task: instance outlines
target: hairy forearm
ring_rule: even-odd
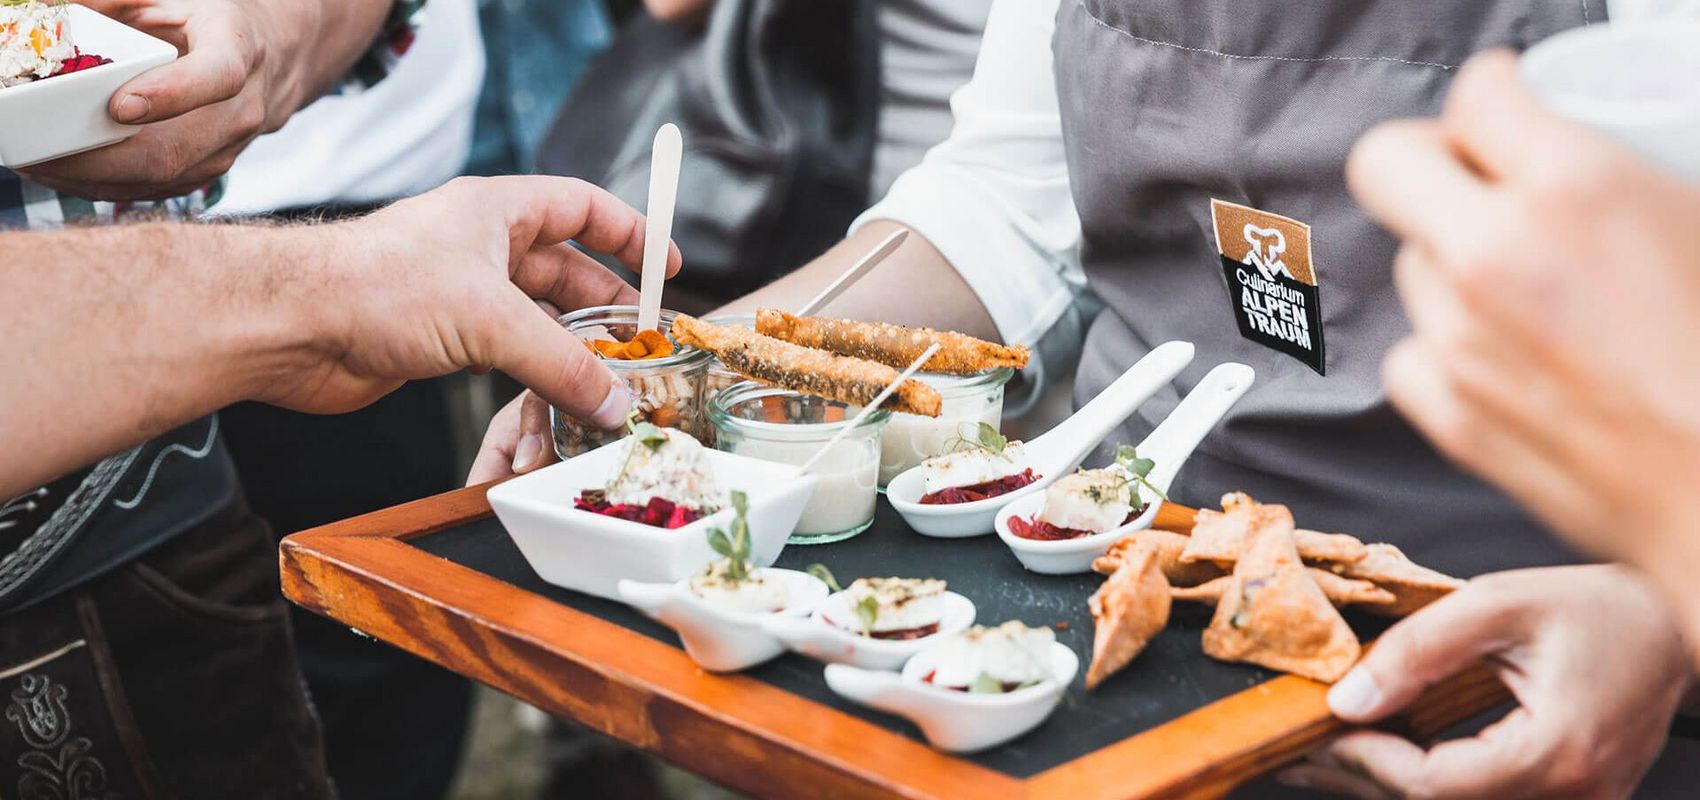
[[[334,228],[271,228],[151,224],[50,232],[0,234],[0,360],[6,370],[0,392],[0,497],[10,496],[257,392],[301,357],[311,334],[313,314],[325,304],[314,296],[326,290],[323,266],[339,254]]]
[[[997,342],[1000,337],[994,323],[974,292],[932,243],[912,230],[904,245],[819,313],[829,316],[953,330]],[[806,303],[901,225],[882,220],[870,223],[814,261],[766,287],[727,306],[717,313],[748,313],[761,306],[793,310]]]

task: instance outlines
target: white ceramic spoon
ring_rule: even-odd
[[[1071,649],[1060,643],[1052,643],[1052,677],[1035,685],[1000,694],[973,694],[930,685],[922,680],[936,668],[937,647],[927,648],[910,659],[900,674],[885,671],[867,670],[842,664],[827,665],[824,676],[830,688],[843,697],[912,720],[934,747],[951,752],[973,752],[999,745],[1034,729],[1049,716],[1078,671],[1080,661]]]
[[[1200,442],[1255,381],[1255,373],[1248,365],[1228,363],[1216,366],[1136,448],[1142,458],[1151,458],[1156,464],[1147,479],[1166,495],[1177,473]],[[1074,539],[1041,541],[1017,537],[1010,531],[1009,520],[1016,517],[1031,519],[1042,508],[1044,493],[1032,494],[1004,507],[996,517],[996,532],[1028,570],[1044,574],[1076,574],[1090,571],[1092,561],[1105,553],[1114,542],[1150,526],[1163,502],[1144,486],[1138,488],[1147,508],[1138,518],[1113,530]]]
[[[807,620],[789,616],[772,616],[763,620],[763,629],[794,651],[828,663],[840,663],[868,669],[896,670],[918,652],[937,642],[943,637],[958,634],[972,626],[976,616],[976,609],[971,600],[955,592],[946,592],[943,597],[944,613],[937,632],[911,640],[875,639],[842,627],[837,621],[854,621],[856,617],[846,591],[830,595]]]
[[[1066,420],[1023,446],[1023,467],[1030,468],[1040,477],[1035,482],[1013,492],[983,500],[953,504],[923,505],[923,467],[917,466],[898,474],[887,486],[886,497],[915,532],[948,539],[991,534],[998,510],[1022,497],[1037,494],[1059,477],[1073,471],[1096,445],[1191,362],[1195,347],[1189,342],[1172,341],[1155,348]]]
[[[623,579],[618,582],[617,591],[623,601],[671,628],[679,634],[687,654],[704,669],[715,672],[733,672],[751,667],[781,655],[786,650],[780,641],[763,630],[763,619],[781,617],[805,619],[828,594],[828,589],[822,581],[803,572],[777,568],[764,568],[760,571],[764,577],[783,581],[787,591],[787,605],[783,610],[766,614],[746,613],[726,610],[707,602],[690,589],[689,578],[675,583],[643,583]]]

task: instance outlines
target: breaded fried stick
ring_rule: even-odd
[[[739,327],[719,326],[680,314],[672,323],[671,332],[678,343],[712,352],[729,368],[747,378],[795,391],[855,405],[865,405],[899,377],[899,371],[882,364],[791,344]],[[914,379],[904,381],[882,406],[890,410],[932,417],[940,416],[942,399],[935,389]]]
[[[759,333],[806,347],[827,350],[841,355],[873,361],[900,369],[905,368],[936,342],[941,348],[923,366],[924,371],[968,376],[998,367],[1025,368],[1030,357],[1027,347],[999,345],[959,333],[881,323],[852,321],[815,317],[798,317],[779,310],[764,308],[757,311],[756,329]]]

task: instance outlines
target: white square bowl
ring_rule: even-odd
[[[68,5],[70,37],[82,53],[112,59],[110,64],[8,88],[0,88],[0,167],[22,167],[120,142],[140,131],[140,127],[114,123],[107,110],[110,99],[119,87],[146,70],[174,61],[178,55],[175,46],[76,4]]]
[[[528,562],[543,579],[555,585],[619,601],[617,585],[621,579],[653,583],[673,582],[689,577],[719,557],[707,544],[706,529],[716,526],[728,531],[734,511],[728,508],[683,527],[670,530],[576,509],[573,502],[583,490],[603,487],[620,466],[628,439],[622,439],[564,462],[512,479],[489,490],[487,499]],[[771,566],[780,555],[815,487],[816,477],[799,475],[794,467],[709,449],[703,453],[721,489],[746,492],[753,559],[760,566]]]

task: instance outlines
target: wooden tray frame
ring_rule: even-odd
[[[293,602],[560,716],[568,717],[736,790],[763,797],[1033,798],[1037,800],[1221,797],[1232,788],[1269,772],[1346,728],[1327,711],[1322,684],[1290,676],[1279,677],[1188,713],[1184,716],[1023,780],[938,751],[902,735],[746,676],[707,674],[675,647],[405,544],[409,540],[491,515],[484,486],[462,489],[295,534],[283,540],[280,557],[284,594]],[[1502,703],[1509,696],[1486,670],[1476,670],[1434,687],[1398,723],[1403,732],[1424,738]],[[1189,529],[1192,511],[1164,508],[1157,527]]]

